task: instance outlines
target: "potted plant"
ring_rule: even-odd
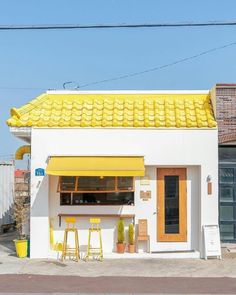
[[[129,224],[128,233],[128,242],[129,240],[128,248],[128,252],[130,253],[134,253],[135,251],[134,235],[134,227],[133,223],[131,223]]]
[[[117,228],[117,253],[124,253],[125,249],[125,245],[124,241],[125,237],[124,228],[124,221],[125,220],[121,219],[118,221]]]
[[[14,202],[14,212],[15,224],[18,236],[18,238],[14,240],[16,251],[16,253],[19,258],[23,258],[27,256],[28,248],[28,241],[24,233],[24,225],[25,225],[28,218],[29,206],[29,204],[27,204],[24,196],[16,196]]]

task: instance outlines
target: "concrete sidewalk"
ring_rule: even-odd
[[[14,233],[0,236],[0,274],[30,274],[47,275],[78,276],[87,277],[110,276],[145,277],[229,277],[236,278],[236,255],[231,253],[224,255],[222,260],[218,260],[212,259],[207,261],[199,259],[106,259],[102,262],[94,261],[85,262],[81,260],[80,262],[68,261],[64,263],[57,260],[38,259],[20,259],[15,256],[14,249],[14,245],[12,241],[14,237]]]

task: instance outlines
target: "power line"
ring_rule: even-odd
[[[127,28],[146,28],[181,27],[198,27],[221,26],[236,26],[236,21],[209,21],[207,22],[191,22],[169,23],[142,23],[130,24],[126,23],[116,24],[93,24],[89,25],[71,24],[43,24],[31,25],[33,24],[27,25],[0,25],[0,30],[57,30],[64,29],[62,30],[71,29],[104,29]]]
[[[191,60],[195,59],[201,56],[206,55],[219,50],[236,45],[236,41],[231,43],[230,43],[217,47],[207,50],[191,56],[184,58],[179,59],[173,62],[159,66],[151,68],[141,71],[123,75],[112,78],[96,81],[78,86],[78,89],[102,83],[114,81],[128,78],[136,76],[145,74],[151,72],[160,70],[166,68]]]
[[[107,82],[109,82],[124,79],[136,76],[145,74],[151,72],[157,71],[166,68],[182,63],[195,59],[204,55],[206,55],[219,50],[236,45],[236,41],[232,42],[224,45],[212,48],[208,50],[203,51],[197,54],[187,57],[179,59],[173,62],[169,63],[159,66],[151,68],[145,70],[132,73],[118,76],[116,77],[105,79],[92,82],[80,85],[74,88],[77,89],[84,88],[90,86]],[[19,87],[21,88],[15,87],[1,87],[0,85],[0,89],[19,90],[19,89],[24,90],[41,89],[47,89],[46,87],[42,88],[35,88]],[[69,82],[65,82],[63,85],[65,86],[65,84],[72,83],[70,80]],[[73,83],[77,83],[75,82],[73,82]]]

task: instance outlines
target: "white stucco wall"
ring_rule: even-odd
[[[53,225],[55,233],[55,240],[61,241],[63,225],[59,229],[57,213],[74,213],[85,212],[97,214],[117,212],[121,210],[126,213],[134,213],[136,220],[143,218],[148,219],[148,224],[152,251],[197,250],[202,251],[202,225],[213,224],[218,224],[218,163],[217,130],[213,129],[187,129],[183,130],[177,129],[111,129],[73,128],[69,129],[49,128],[32,128],[31,151],[31,162],[32,175],[31,184],[31,258],[48,257],[49,249],[49,217],[54,218]],[[70,207],[64,206],[59,206],[59,194],[56,193],[57,177],[43,177],[35,176],[35,168],[46,168],[48,157],[54,155],[75,155],[79,156],[88,155],[142,155],[145,160],[146,172],[151,178],[150,187],[153,197],[148,201],[143,201],[139,198],[140,184],[138,177],[135,182],[136,189],[135,198],[135,206],[74,206]],[[188,239],[186,243],[156,243],[156,214],[157,201],[156,192],[156,167],[187,167],[187,173]],[[117,220],[109,218],[103,221],[104,232],[103,236],[104,251],[112,251],[114,246],[115,226]],[[88,219],[82,218],[78,224],[81,248],[85,248],[87,244],[87,237]],[[207,184],[206,179],[209,174],[212,178],[213,193],[211,196],[207,195]]]

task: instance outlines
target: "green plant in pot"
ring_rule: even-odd
[[[133,223],[131,223],[129,224],[128,233],[128,242],[129,240],[128,249],[129,253],[134,253],[135,251],[134,233],[134,227]]]
[[[118,221],[117,228],[117,253],[124,253],[125,249],[125,244],[124,242],[125,238],[124,225],[124,221],[125,220],[121,219]]]
[[[16,198],[15,196],[14,207],[14,215],[17,233],[18,234],[18,238],[14,240],[15,245],[16,249],[16,253],[19,258],[23,258],[27,256],[28,241],[23,231],[25,225],[27,220],[29,210],[29,206],[30,205],[25,202],[25,197],[23,196],[17,196]]]

